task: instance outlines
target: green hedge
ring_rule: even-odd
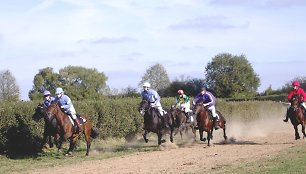
[[[94,127],[99,133],[99,139],[105,139],[111,137],[119,138],[128,137],[142,132],[143,120],[142,116],[138,113],[137,109],[141,99],[139,98],[118,98],[114,99],[107,98],[97,101],[79,101],[73,102],[78,113],[88,115],[92,122]],[[42,138],[44,124],[43,120],[36,122],[32,120],[32,116],[37,105],[41,101],[28,101],[24,102],[0,102],[0,153],[11,154],[32,154],[38,151]],[[244,120],[255,119],[262,115],[265,112],[270,114],[276,112],[283,115],[282,104],[270,101],[255,101],[229,102],[219,99],[217,105],[217,109],[221,111],[228,121],[234,118]],[[169,108],[175,101],[175,97],[170,97],[168,98],[162,98],[162,104],[164,108]]]

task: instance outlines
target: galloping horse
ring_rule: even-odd
[[[166,142],[162,137],[164,129],[164,122],[163,122],[161,117],[164,117],[164,121],[168,121],[169,119],[168,114],[163,114],[165,115],[161,116],[157,108],[153,107],[151,107],[149,102],[145,100],[143,100],[139,105],[138,111],[139,111],[142,116],[143,114],[144,122],[144,131],[143,137],[146,143],[148,142],[147,135],[149,132],[153,132],[157,134],[158,138],[158,145],[160,145],[162,143]]]
[[[187,133],[189,127],[190,127],[194,135],[194,139],[196,136],[196,131],[194,127],[194,122],[187,123],[187,119],[184,111],[181,110],[181,109],[174,106],[171,106],[171,108],[168,113],[169,113],[170,119],[171,119],[170,124],[171,131],[170,136],[170,141],[173,142],[173,138],[179,131],[182,139],[182,132],[184,129]]]
[[[72,151],[74,150],[76,143],[76,142],[81,135],[82,132],[85,136],[85,140],[87,145],[86,155],[88,157],[91,144],[91,138],[96,138],[98,134],[98,133],[93,130],[91,122],[87,116],[83,115],[82,114],[79,118],[77,115],[77,119],[81,119],[80,120],[82,131],[75,131],[75,129],[70,120],[69,116],[64,113],[56,102],[53,102],[48,108],[46,112],[47,116],[50,118],[55,118],[58,124],[57,129],[58,134],[59,133],[60,137],[58,145],[58,150],[60,150],[62,142],[69,138],[69,141],[70,145],[66,155],[72,155]]]
[[[45,122],[43,135],[42,146],[41,144],[42,150],[47,147],[48,143],[50,148],[54,147],[53,146],[52,137],[54,137],[54,141],[56,145],[58,145],[59,135],[56,130],[57,130],[57,122],[55,118],[49,118],[46,113],[47,108],[46,108],[41,104],[36,107],[35,112],[32,117],[33,120],[37,122],[41,119],[44,118],[44,122]]]
[[[306,136],[305,131],[305,127],[306,121],[304,115],[304,110],[303,106],[301,106],[300,100],[300,96],[294,95],[296,96],[293,96],[291,101],[291,105],[289,109],[288,115],[293,126],[295,131],[295,140],[300,139],[300,135],[299,135],[297,126],[300,124],[301,124],[302,128],[303,138],[305,138]]]
[[[200,137],[201,142],[202,141],[206,141],[206,138],[203,138],[203,131],[206,131],[207,133],[208,146],[210,146],[210,139],[214,138],[213,137],[213,128],[214,128],[212,116],[211,117],[210,111],[207,110],[204,106],[202,102],[200,102],[194,106],[194,115],[196,115],[196,117],[198,125]],[[220,126],[219,127],[223,129],[223,136],[225,140],[227,140],[226,129],[226,123],[225,119],[222,114],[218,111],[216,111],[219,117],[219,121],[216,123]]]

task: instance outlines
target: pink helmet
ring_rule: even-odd
[[[181,89],[180,90],[179,89],[177,93],[181,95],[182,94],[185,92]]]
[[[298,86],[299,88],[300,84],[298,81],[294,81],[292,84],[292,86]]]

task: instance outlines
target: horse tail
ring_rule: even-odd
[[[94,139],[98,137],[99,133],[95,130],[92,128],[91,127],[91,132],[90,137]]]

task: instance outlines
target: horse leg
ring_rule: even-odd
[[[210,146],[211,132],[213,131],[208,130],[207,133],[208,146]]]
[[[206,139],[207,138],[203,138],[203,130],[201,129],[199,129],[200,139],[200,141],[204,141],[205,143]]]
[[[173,133],[174,129],[175,128],[171,127],[170,136],[170,142],[173,143]]]
[[[144,140],[147,144],[148,142],[147,136],[148,132],[146,129],[143,135]]]
[[[297,125],[294,125],[295,133],[295,140],[300,139],[300,137],[298,131]]]
[[[62,147],[63,139],[61,137],[58,142],[57,149],[58,147],[58,152],[61,152],[62,151]]]
[[[91,145],[91,139],[90,134],[91,136],[91,132],[92,128],[91,130],[91,125],[87,125],[85,122],[85,125],[83,129],[84,130],[83,133],[85,137],[85,140],[87,145],[86,156],[90,155],[89,154],[90,149]]]
[[[162,135],[159,131],[159,133],[157,133],[158,139],[158,145],[162,145],[160,144],[166,142],[164,141],[166,140],[162,139]]]
[[[305,131],[305,127],[304,123],[302,123],[302,127],[303,139],[306,137]]]
[[[223,136],[225,140],[227,140],[226,129],[225,125],[224,124],[223,132]]]

